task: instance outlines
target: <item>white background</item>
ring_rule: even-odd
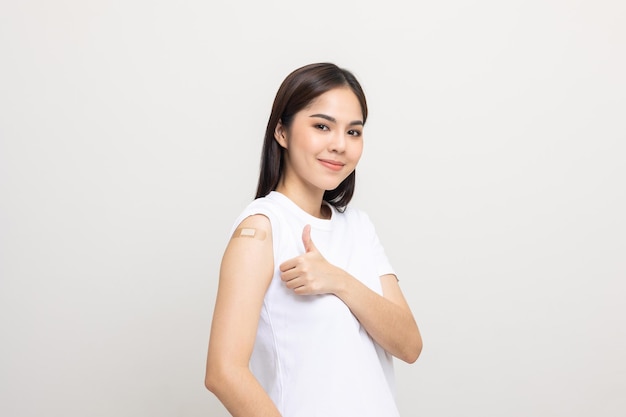
[[[3,1],[0,6],[0,415],[8,417],[53,416],[228,416],[222,406],[203,386],[205,357],[220,260],[232,221],[254,195],[263,133],[275,92],[288,72],[310,62],[332,61],[355,72],[368,96],[371,114],[365,133],[366,148],[358,173],[356,204],[372,217],[421,328],[425,345],[420,359],[412,365],[396,362],[402,416],[626,416],[626,215],[626,3],[618,0],[381,2],[345,1],[127,1]]]

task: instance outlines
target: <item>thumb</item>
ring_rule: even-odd
[[[311,226],[307,224],[304,228],[303,231],[302,235],[302,239],[306,253],[311,252],[316,250],[316,248],[311,238]]]

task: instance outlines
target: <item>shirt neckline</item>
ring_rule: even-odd
[[[314,228],[321,229],[330,229],[333,222],[337,215],[336,208],[327,202],[326,201],[322,202],[329,207],[331,211],[331,215],[330,219],[322,219],[312,215],[301,208],[287,196],[277,191],[272,191],[265,197],[280,204],[301,219],[304,223],[309,224]]]

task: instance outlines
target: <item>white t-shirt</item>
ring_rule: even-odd
[[[377,293],[382,294],[380,276],[394,273],[376,234],[373,224],[365,213],[349,206],[342,214],[331,206],[332,216],[330,220],[319,219],[305,212],[283,194],[273,191],[268,196],[254,200],[238,217],[231,232],[248,216],[261,213],[270,219],[272,228],[274,259],[274,275],[264,298],[255,344],[250,363],[250,369],[274,402],[284,417],[399,417],[395,399],[393,358],[372,339],[346,305],[336,295],[297,295],[281,281],[279,267],[281,263],[304,253],[302,230],[306,224],[311,224],[311,240],[327,261],[345,270]]]

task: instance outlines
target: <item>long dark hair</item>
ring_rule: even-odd
[[[366,120],[368,111],[365,95],[360,84],[351,72],[331,63],[318,63],[306,65],[295,70],[287,76],[281,85],[276,95],[266,129],[262,151],[260,172],[257,190],[255,198],[264,197],[276,188],[284,170],[283,154],[284,150],[275,139],[274,134],[279,120],[287,129],[291,125],[294,115],[311,103],[314,99],[328,91],[338,87],[349,87],[354,93],[359,101],[363,116],[363,124]],[[336,189],[324,191],[324,200],[338,209],[343,210],[349,204],[354,192],[357,171],[353,171]]]

